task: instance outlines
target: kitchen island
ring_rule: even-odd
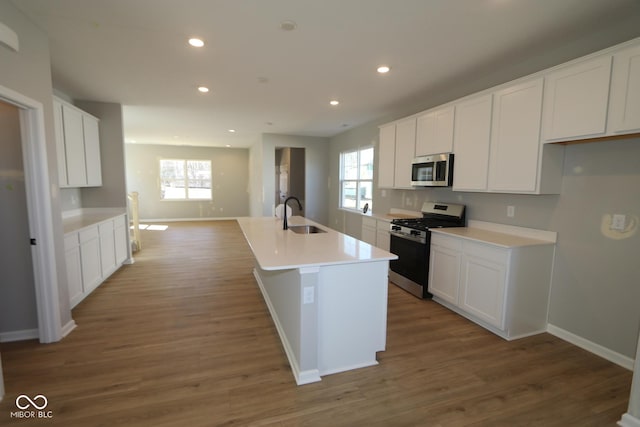
[[[386,341],[388,268],[389,260],[396,259],[395,255],[301,217],[290,217],[288,230],[283,230],[282,221],[274,217],[238,218],[239,224],[256,258],[254,274],[278,331],[298,385],[320,381],[322,376],[377,364],[376,352],[385,350]],[[321,232],[301,235],[293,231],[295,226],[314,225]]]

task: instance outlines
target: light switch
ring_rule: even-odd
[[[613,214],[610,228],[611,230],[624,231],[626,226],[626,216],[623,214]]]
[[[511,218],[513,218],[515,215],[515,206],[511,205],[507,206],[507,216]]]

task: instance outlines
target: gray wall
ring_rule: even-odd
[[[64,246],[60,199],[58,188],[57,165],[57,160],[54,135],[52,85],[50,66],[49,42],[45,33],[36,26],[7,0],[0,0],[0,20],[16,32],[19,38],[20,52],[15,52],[0,45],[0,84],[16,92],[42,103],[44,108],[45,134],[47,149],[47,160],[49,177],[51,184],[51,193],[50,208],[44,215],[50,215],[53,223],[55,256],[59,293],[60,315],[61,324],[65,325],[72,319],[66,285],[66,270],[64,256]]]
[[[328,224],[329,202],[328,194],[329,164],[329,143],[327,138],[273,134],[262,134],[262,140],[252,147],[250,164],[260,164],[255,173],[252,169],[252,174],[250,193],[252,216],[272,216],[275,205],[275,148],[290,147],[305,148],[305,216],[322,224]]]
[[[249,150],[242,149],[136,144],[125,144],[126,160],[126,176],[128,191],[137,191],[140,195],[140,219],[192,219],[249,216],[249,204],[248,193],[249,179],[248,174]],[[159,159],[212,160],[213,201],[172,201],[160,200]],[[84,204],[86,192],[83,197]]]

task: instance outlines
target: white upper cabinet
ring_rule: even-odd
[[[86,164],[84,145],[84,139],[82,113],[78,110],[65,105],[62,106],[63,118],[64,139],[68,182],[68,187],[79,187],[87,185]]]
[[[481,191],[487,189],[488,166],[489,160],[489,150],[491,135],[492,94],[489,94],[467,100],[456,105],[456,116],[454,128],[454,139],[453,150],[455,154],[453,185],[453,190],[464,191]]]
[[[539,78],[534,80],[519,84],[497,91],[494,96],[489,175],[489,190],[493,191],[516,192],[536,192],[540,146],[540,129],[542,109],[543,79]]]
[[[54,98],[54,119],[58,165],[59,187],[79,187],[102,186],[99,132],[99,122],[97,118],[61,100]]]
[[[417,118],[416,140],[415,155],[419,156],[450,152],[453,150],[454,118],[455,106],[448,106],[448,107],[431,110],[422,115]]]
[[[378,166],[378,188],[393,188],[394,186],[395,163],[396,125],[395,124],[391,124],[380,127],[379,133]]]
[[[396,138],[395,161],[394,188],[411,188],[411,174],[412,162],[415,156],[416,120],[415,116],[412,118],[396,123]]]
[[[102,186],[101,166],[99,128],[98,119],[92,116],[87,115],[83,115],[83,130],[85,155],[87,178],[87,186]]]
[[[631,46],[615,54],[614,59],[611,86],[611,94],[609,116],[609,132],[613,134],[640,132],[640,46]]]
[[[545,90],[543,112],[544,116],[543,129],[545,142],[580,139],[602,136],[606,133],[608,101],[612,59],[611,55],[603,55],[559,69],[549,73],[545,77]]]
[[[63,118],[62,103],[55,99],[54,100],[54,124],[56,147],[58,171],[59,187],[67,187],[68,185],[67,169],[65,148],[64,137]]]

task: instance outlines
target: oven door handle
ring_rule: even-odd
[[[424,238],[412,236],[404,234],[397,233],[392,231],[389,231],[390,236],[395,237],[401,238],[403,239],[412,241],[423,244],[427,244]]]

